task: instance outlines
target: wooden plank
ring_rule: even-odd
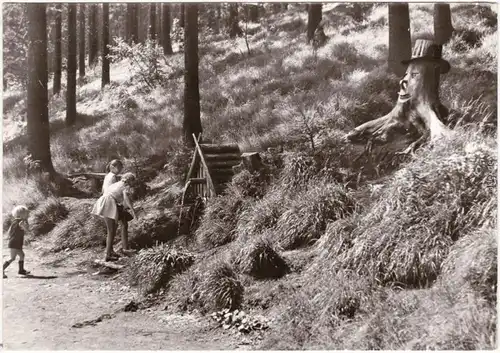
[[[196,173],[196,167],[197,157],[198,155],[195,150],[193,154],[193,156],[190,168],[187,175],[185,183],[190,179],[192,174],[195,173]],[[201,133],[198,137],[198,142],[201,137]],[[194,137],[194,134],[193,135]]]
[[[82,173],[75,173],[67,174],[67,177],[70,178],[78,177],[83,176],[89,178],[104,179],[104,178],[106,175],[106,173],[85,172],[80,172]]]
[[[218,154],[225,153],[240,154],[240,150],[238,145],[236,144],[217,145],[215,144],[200,144],[200,147],[204,154]]]
[[[233,166],[240,164],[241,161],[239,160],[218,161],[217,160],[213,161],[208,161],[207,159],[208,168],[209,166],[210,170],[217,169],[232,169]]]
[[[206,184],[207,180],[204,178],[192,178],[187,181],[192,185],[197,184]]]
[[[207,180],[208,192],[208,197],[216,196],[216,193],[214,185],[212,180],[210,174],[207,164],[205,160],[203,152],[200,147],[197,140],[196,139],[194,134],[193,133],[194,142],[195,140],[196,147],[200,156],[200,159],[205,171],[205,176]]]
[[[231,177],[235,174],[234,173],[232,169],[212,169],[211,171],[211,175],[214,179],[220,177],[224,177],[228,176]]]
[[[241,155],[238,153],[226,153],[222,154],[204,154],[205,160],[208,162],[215,162],[230,161],[234,161],[238,163],[238,165],[241,161]]]

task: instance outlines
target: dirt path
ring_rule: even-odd
[[[25,250],[27,255],[26,266],[37,277],[31,278],[24,278],[17,275],[17,263],[12,263],[6,272],[8,278],[3,280],[3,345],[5,349],[20,350],[34,349],[43,350],[201,350],[251,349],[244,338],[231,335],[214,326],[207,318],[194,315],[168,315],[160,308],[152,308],[131,312],[125,312],[121,309],[137,295],[131,290],[99,275],[95,275],[75,266],[54,267],[43,264],[36,252],[29,248]],[[105,314],[112,314],[111,318],[105,318],[94,325],[88,325],[78,328],[72,325],[89,320],[94,320]],[[3,254],[4,260],[8,257],[6,248]]]

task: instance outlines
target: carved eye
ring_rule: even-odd
[[[418,73],[414,72],[410,74],[412,79],[413,78],[414,78],[418,76]]]

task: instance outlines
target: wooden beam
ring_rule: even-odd
[[[97,260],[94,260],[95,263],[100,265],[103,266],[114,269],[118,270],[123,268],[124,266],[125,265],[121,265],[110,262],[105,261],[96,259]]]
[[[239,146],[236,144],[219,145],[211,144],[200,144],[200,147],[202,151],[206,154],[217,154],[226,153],[239,154],[240,152]]]
[[[210,172],[204,157],[203,153],[197,140],[194,134],[192,134],[194,139],[195,145],[200,157],[201,162],[204,167],[206,175],[207,183],[209,190],[209,197],[216,196],[216,191],[211,177]]]

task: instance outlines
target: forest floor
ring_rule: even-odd
[[[26,267],[32,272],[32,276],[28,277],[17,275],[17,263],[13,263],[6,271],[8,278],[3,280],[3,348],[11,350],[143,350],[226,350],[249,349],[252,344],[249,338],[232,334],[219,328],[207,317],[195,314],[167,314],[160,305],[140,308],[136,311],[127,311],[123,309],[137,297],[135,290],[114,281],[112,275],[96,274],[96,269],[84,264],[90,262],[81,260],[95,255],[81,252],[74,252],[65,259],[71,258],[62,267],[59,259],[42,255],[35,245],[26,249]],[[8,256],[8,249],[3,250],[4,261]]]

